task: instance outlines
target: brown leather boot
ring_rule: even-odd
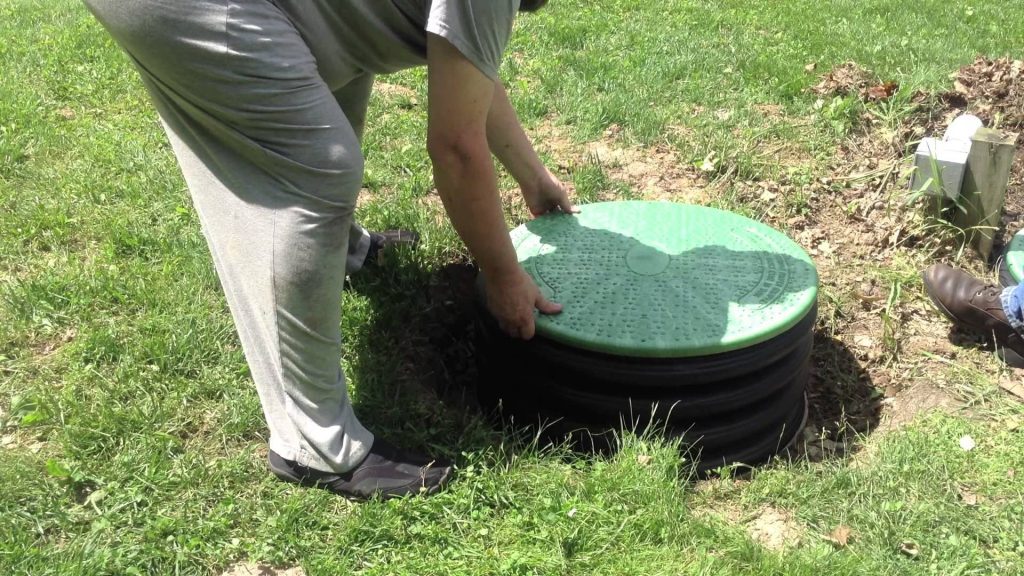
[[[996,286],[986,284],[970,275],[944,264],[936,264],[924,271],[923,278],[926,291],[937,308],[952,321],[962,327],[994,338],[997,345],[1011,350],[1019,355],[1024,356],[1024,337],[1010,325],[1003,310],[1000,296],[1002,289]]]

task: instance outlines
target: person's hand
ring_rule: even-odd
[[[567,188],[558,178],[545,168],[536,181],[522,186],[522,191],[526,204],[533,216],[537,217],[555,210],[559,210],[566,213],[578,212],[577,208],[570,201]]]
[[[538,310],[544,314],[557,314],[563,309],[560,304],[550,302],[543,296],[533,280],[521,267],[516,266],[513,270],[505,274],[494,276],[485,276],[486,303],[489,310],[503,331],[511,337],[529,340],[535,335],[535,324],[534,311]]]

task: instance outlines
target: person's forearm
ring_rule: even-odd
[[[478,134],[455,144],[446,144],[433,146],[430,154],[434,167],[435,182],[440,196],[453,225],[480,267],[485,277],[496,278],[513,272],[520,266],[509,236],[497,189],[497,181],[492,160],[483,134]]]
[[[532,144],[522,128],[521,124],[504,88],[500,82],[496,82],[492,101],[487,120],[487,140],[491,151],[519,184],[524,187],[532,186],[544,173],[545,169]]]

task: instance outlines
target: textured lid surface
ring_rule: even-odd
[[[771,339],[792,327],[810,311],[817,299],[818,277],[811,259],[797,244],[777,230],[740,215],[708,207],[667,202],[622,201],[583,205],[578,215],[552,214],[529,222],[511,231],[520,262],[548,298],[565,305],[562,314],[537,317],[537,334],[583,349],[625,356],[646,357],[687,357],[715,354],[743,348]]]
[[[1024,275],[1024,230],[1020,230],[1012,239],[1007,250],[1005,259],[1007,267],[1014,279],[1019,283]]]

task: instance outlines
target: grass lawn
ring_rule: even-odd
[[[492,429],[472,406],[472,343],[467,334],[465,249],[442,215],[424,146],[426,94],[422,69],[381,78],[372,100],[366,140],[367,176],[357,217],[368,227],[414,227],[424,234],[418,252],[393,254],[382,268],[355,276],[344,296],[345,366],[357,412],[369,428],[410,447],[441,453],[458,461],[458,479],[435,498],[354,505],[326,493],[283,485],[266,473],[265,422],[195,215],[169,146],[128,62],[82,5],[68,0],[1,0],[0,5],[0,575],[220,574],[245,561],[317,575],[355,574],[660,575],[691,574],[1024,575],[1024,409],[998,386],[1021,377],[998,363],[985,346],[949,329],[925,302],[918,271],[937,258],[984,271],[969,255],[943,249],[902,201],[899,178],[880,177],[894,156],[877,143],[912,123],[915,94],[949,90],[951,73],[980,55],[1024,58],[1024,3],[922,0],[906,6],[889,0],[553,0],[549,9],[520,20],[503,72],[514,101],[539,148],[585,202],[618,197],[667,197],[733,209],[777,225],[812,251],[822,278],[812,418],[798,458],[764,467],[745,477],[691,481],[677,448],[651,436],[626,434],[615,457],[582,458]],[[808,93],[823,73],[849,60],[902,87],[888,103]],[[526,217],[510,179],[501,180],[510,227]],[[977,443],[971,451],[959,446],[964,435]]]

